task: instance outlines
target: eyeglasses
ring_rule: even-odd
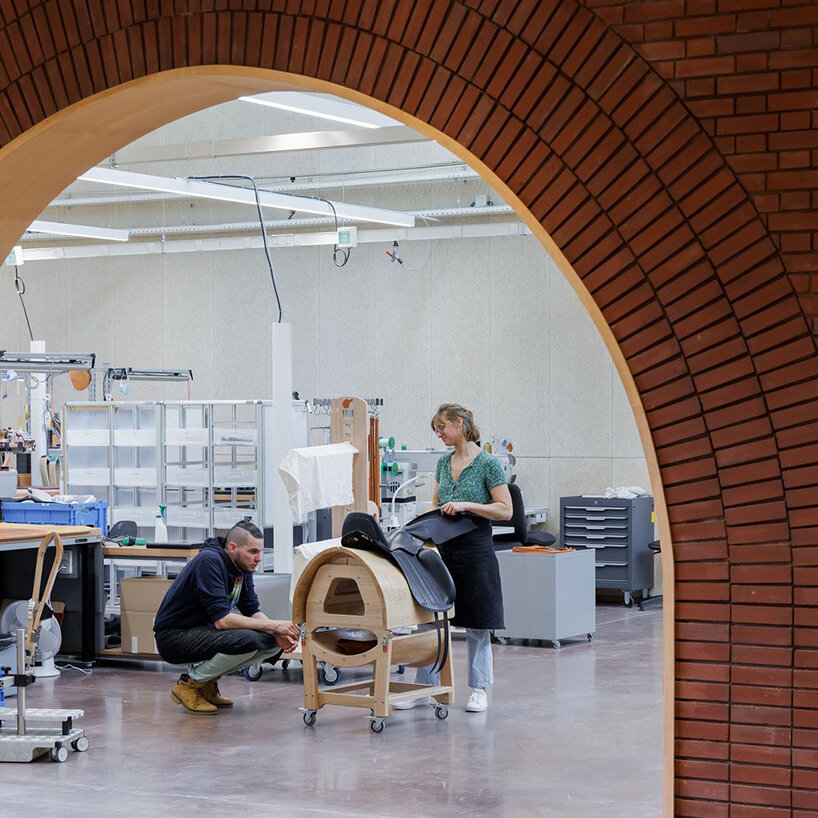
[[[434,428],[435,433],[439,435],[443,433],[444,429],[446,428],[446,424],[442,424],[444,425],[435,425]]]

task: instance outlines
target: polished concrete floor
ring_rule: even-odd
[[[563,818],[658,818],[661,813],[661,610],[638,611],[610,603],[598,606],[595,640],[568,642],[561,647],[516,644],[494,647],[496,682],[486,714],[467,714],[461,709],[469,690],[462,683],[447,721],[436,721],[430,707],[395,713],[381,734],[372,734],[361,710],[328,706],[319,712],[316,727],[306,728],[297,709],[303,703],[300,664],[294,662],[288,671],[268,670],[253,684],[236,675],[222,681],[222,691],[236,699],[235,707],[214,717],[189,716],[167,696],[178,673],[166,665],[97,665],[90,677],[68,670],[57,680],[42,680],[29,690],[28,706],[83,707],[91,749],[58,765],[43,757],[32,763],[0,766],[0,811],[5,816],[101,816],[152,815],[328,817],[457,818],[552,816]],[[465,642],[455,641],[455,678],[465,679]]]

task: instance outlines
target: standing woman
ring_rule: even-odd
[[[454,447],[454,451],[441,457],[438,463],[432,503],[444,515],[470,514],[476,518],[477,528],[439,546],[440,553],[453,578],[456,590],[455,615],[452,624],[466,629],[469,668],[468,681],[472,691],[466,706],[466,712],[483,712],[488,706],[486,688],[494,684],[490,632],[504,627],[502,592],[498,565],[493,546],[491,520],[510,520],[512,513],[512,502],[504,473],[497,460],[478,446],[479,432],[471,412],[458,404],[442,404],[432,419],[431,426],[445,446]],[[430,673],[428,668],[418,668],[416,682],[437,685],[437,674]],[[397,708],[423,702],[415,700]]]

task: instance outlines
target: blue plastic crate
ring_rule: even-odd
[[[105,536],[108,531],[108,503],[104,501],[89,503],[44,503],[3,501],[2,506],[2,518],[4,522],[13,523],[62,525],[76,526],[85,525],[100,528]]]

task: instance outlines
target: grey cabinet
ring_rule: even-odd
[[[558,648],[562,639],[580,636],[591,638],[595,628],[594,560],[590,553],[577,551],[551,554],[531,553],[527,554],[506,550],[497,553],[503,593],[505,628],[494,632],[500,637],[549,640]]]
[[[594,549],[596,565],[596,587],[623,591],[626,605],[632,605],[631,593],[641,589],[645,595],[653,583],[653,554],[648,547],[653,538],[654,505],[652,497],[647,495],[633,499],[607,499],[596,496],[582,496],[564,497],[560,499],[560,538],[562,546],[578,549]]]

